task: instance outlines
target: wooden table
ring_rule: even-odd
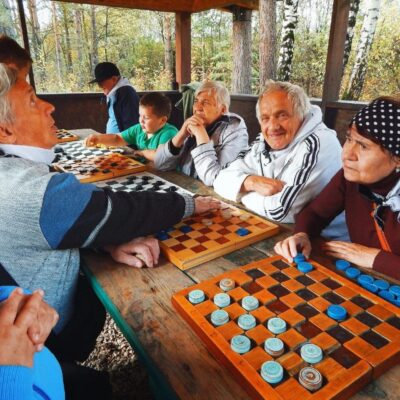
[[[249,399],[247,393],[237,384],[228,371],[211,356],[202,342],[177,313],[170,302],[172,294],[205,279],[274,254],[273,249],[276,242],[289,235],[291,230],[286,226],[282,226],[281,234],[186,271],[181,271],[163,258],[158,268],[150,269],[136,269],[114,262],[110,257],[89,251],[84,251],[85,270],[96,292],[148,370],[156,398],[163,399]],[[355,400],[387,399],[392,400],[400,398],[400,365],[388,372],[351,399]],[[212,190],[197,181],[174,172],[158,174],[166,179],[199,194],[211,194],[216,196]]]

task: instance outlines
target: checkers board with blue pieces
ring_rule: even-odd
[[[221,209],[211,211],[205,214],[195,215],[168,229],[159,232],[154,236],[159,240],[161,250],[165,257],[180,269],[184,270],[198,265],[247,246],[276,234],[280,230],[277,225],[257,216],[233,206],[223,203]]]
[[[172,302],[178,312],[204,343],[220,364],[225,365],[253,399],[284,400],[341,400],[350,398],[369,382],[397,364],[400,356],[400,312],[398,308],[337,273],[311,260],[313,270],[306,273],[300,272],[295,263],[289,264],[278,255],[252,263],[189,287],[173,295]],[[278,363],[283,370],[278,379],[271,379],[264,365],[271,361]],[[286,322],[286,329],[279,333],[273,333],[268,328],[268,321],[277,317]],[[266,339],[276,338],[283,342],[283,352],[266,351]],[[299,372],[310,369],[322,377],[318,385],[311,385]],[[259,300],[258,308],[248,311],[242,307],[242,299],[251,295]],[[230,318],[225,323],[213,324],[210,315],[218,310],[224,310]],[[239,318],[244,315],[252,315],[256,321],[256,327],[239,327]],[[195,304],[189,301],[189,292],[200,289],[204,294],[204,300]],[[213,299],[220,293],[229,294],[230,302],[219,307]],[[225,293],[219,285],[222,280],[231,280],[235,283]],[[341,320],[336,320],[328,316],[328,307],[337,305],[333,309],[333,316]],[[347,315],[340,311],[342,307]]]

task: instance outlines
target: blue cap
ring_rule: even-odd
[[[241,329],[246,330],[248,330],[254,328],[256,325],[256,320],[254,316],[250,314],[244,314],[238,317],[238,325]]]
[[[283,369],[281,365],[277,362],[275,361],[268,361],[264,363],[263,363],[261,367],[261,375],[263,379],[267,382],[272,384],[277,383],[279,383],[283,378]]]
[[[335,264],[336,268],[343,271],[347,269],[351,264],[346,260],[342,260],[340,259],[335,262]]]
[[[352,267],[350,267],[345,270],[345,272],[346,276],[350,278],[350,279],[354,279],[358,277],[361,273],[359,269]]]
[[[303,273],[307,273],[313,270],[313,268],[312,264],[308,262],[302,261],[303,262],[298,262],[297,265],[298,270]]]
[[[235,233],[239,235],[240,236],[245,236],[249,234],[251,232],[248,229],[244,228],[239,228]]]
[[[337,321],[343,321],[345,318],[346,320],[347,313],[346,309],[342,306],[338,305],[330,305],[327,310],[327,315],[331,318]]]
[[[322,349],[318,346],[310,343],[311,344],[306,344],[301,347],[301,356],[305,362],[312,364],[317,363],[321,361],[323,357]]]
[[[197,289],[190,291],[188,297],[189,301],[193,304],[197,304],[203,302],[205,299],[205,295],[204,291],[199,289]]]
[[[376,279],[374,283],[378,288],[380,290],[388,290],[390,285],[389,284],[386,280],[380,279]]]
[[[249,351],[251,346],[251,342],[249,338],[243,335],[235,335],[231,340],[231,346],[232,350],[240,354],[243,354]]]
[[[224,310],[216,310],[211,313],[211,321],[215,326],[219,326],[223,325],[229,321],[229,317],[228,313]]]

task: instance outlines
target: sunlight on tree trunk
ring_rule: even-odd
[[[164,16],[163,24],[164,30],[163,28],[164,44],[165,48],[164,49],[164,63],[165,68],[168,72],[170,75],[172,81],[173,77],[173,65],[172,44],[172,40],[171,23],[172,15],[168,13]]]
[[[357,49],[357,52],[355,62],[352,71],[347,89],[343,96],[344,99],[349,99],[356,100],[360,97],[362,90],[367,67],[367,64],[369,51],[373,42],[376,26],[379,15],[380,4],[380,0],[368,0],[367,9],[364,19],[360,37]]]
[[[69,14],[66,3],[60,3],[60,6],[62,11],[63,19],[63,23],[65,34],[65,55],[66,53],[65,61],[67,68],[68,73],[72,73],[72,61],[71,46],[71,42],[69,30]]]
[[[91,61],[93,70],[98,63],[98,38],[96,22],[96,6],[91,4],[90,9],[91,20],[92,36],[92,42],[91,57]]]
[[[352,46],[352,42],[354,34],[354,28],[356,23],[360,2],[362,0],[351,0],[349,14],[348,26],[347,30],[345,46],[344,53],[343,67],[343,71],[345,70],[351,51]]]
[[[233,60],[232,83],[232,93],[236,93],[251,94],[251,19],[252,11],[240,8],[235,8],[233,14],[233,34],[232,38],[233,44]]]
[[[271,79],[275,79],[276,69],[276,0],[259,0],[259,16],[260,20],[259,29],[259,57],[260,79],[260,89],[265,85],[266,80]]]
[[[297,8],[298,8],[298,0],[285,0],[284,11],[284,18],[282,31],[281,38],[281,45],[278,62],[278,71],[277,75],[279,80],[286,81],[290,79],[291,70],[292,66],[293,52],[295,36],[295,30],[297,26],[298,20]]]
[[[56,8],[56,4],[55,2],[51,2],[52,17],[54,34],[55,46],[56,57],[57,75],[58,80],[60,85],[61,85],[62,81],[61,60],[60,56],[61,50],[60,40],[58,28],[57,13]]]

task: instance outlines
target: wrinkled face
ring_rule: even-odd
[[[205,91],[197,94],[193,106],[193,114],[199,116],[203,120],[206,127],[210,125],[220,117],[226,112],[225,106],[218,105],[214,91]]]
[[[120,77],[114,76],[112,77],[100,82],[98,82],[98,86],[103,90],[103,93],[107,96],[114,87],[118,81]]]
[[[10,101],[14,117],[12,123],[0,124],[0,143],[32,146],[50,149],[57,143],[57,128],[51,115],[55,108],[51,104],[39,99],[36,95],[32,87],[24,80],[19,79],[8,93],[8,97]]]
[[[153,107],[149,106],[145,106],[139,105],[139,122],[144,132],[151,134],[156,132],[163,127],[167,120],[167,116],[160,117],[156,115],[153,111]]]
[[[346,141],[343,146],[342,157],[344,176],[349,181],[364,184],[371,184],[381,180],[392,173],[394,169],[400,165],[400,159],[392,157],[389,152],[385,150],[379,145],[364,137],[358,133],[356,128],[353,124],[346,136]]]
[[[303,120],[293,113],[293,106],[285,91],[275,91],[265,94],[262,98],[259,105],[261,130],[265,140],[273,150],[280,150],[285,148],[292,142],[298,131],[303,121]]]

